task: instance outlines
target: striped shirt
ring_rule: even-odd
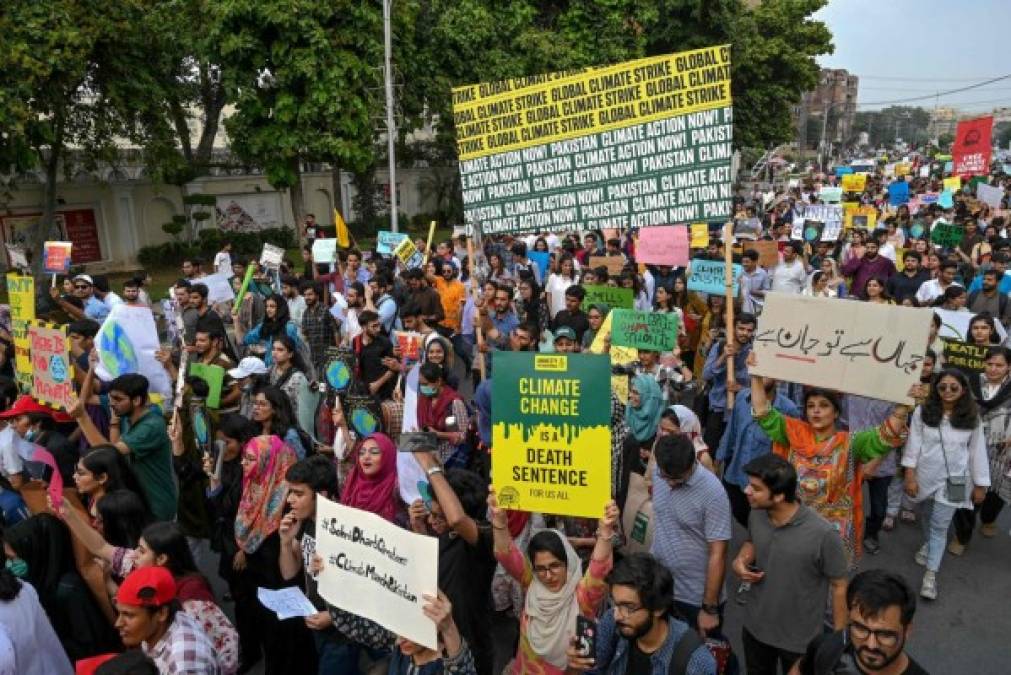
[[[695,606],[702,606],[708,566],[708,542],[730,541],[732,531],[729,499],[718,478],[696,462],[691,476],[684,485],[672,489],[660,476],[658,468],[653,468],[653,502],[656,526],[651,552],[674,576],[674,599]]]

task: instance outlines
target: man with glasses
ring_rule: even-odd
[[[916,607],[916,596],[901,576],[875,568],[862,572],[854,577],[847,590],[847,603],[849,623],[847,630],[824,634],[816,638],[809,644],[806,654],[791,671],[791,675],[813,675],[830,672],[875,675],[927,675],[927,671],[906,654],[905,649],[911,630]]]
[[[695,445],[686,434],[677,433],[659,438],[654,447],[656,466],[653,476],[653,504],[657,526],[650,552],[674,575],[674,604],[680,615],[703,636],[719,634],[724,601],[723,586],[728,543],[732,533],[730,503],[718,477],[697,463]]]
[[[590,672],[595,674],[622,675],[629,673],[656,675],[671,673],[691,675],[714,675],[718,672],[714,658],[695,631],[673,614],[674,581],[670,571],[647,553],[627,555],[617,562],[606,580],[610,587],[612,609],[604,614],[598,622],[595,654],[587,655],[580,651],[577,638],[573,639],[567,652],[569,672]]]
[[[50,290],[50,296],[57,305],[74,320],[78,320],[86,318],[101,323],[109,315],[110,307],[94,295],[94,282],[91,276],[85,274],[81,274],[74,277],[73,282],[73,288],[74,296],[83,303],[83,310],[60,295],[59,288],[53,286]]]

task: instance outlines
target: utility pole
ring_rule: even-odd
[[[394,118],[394,106],[393,79],[391,61],[391,5],[393,0],[382,0],[383,4],[384,38],[384,79],[386,106],[386,123],[388,154],[388,168],[390,191],[390,209],[391,229],[394,233],[398,232],[398,216],[395,145],[396,139],[396,126]]]

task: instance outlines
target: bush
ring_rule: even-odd
[[[259,256],[265,242],[287,249],[293,248],[296,242],[295,233],[291,228],[283,227],[266,229],[258,232],[229,232],[214,228],[204,229],[199,232],[196,242],[190,243],[172,241],[157,245],[141,247],[137,254],[138,262],[145,267],[157,268],[180,265],[185,257],[195,255],[210,260],[226,240],[231,242],[233,253],[245,256]]]

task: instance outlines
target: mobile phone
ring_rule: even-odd
[[[402,452],[430,452],[436,450],[438,446],[438,439],[433,432],[405,432],[400,435],[398,449]]]
[[[596,652],[596,646],[597,624],[596,622],[581,615],[577,615],[576,628],[577,647],[581,655],[585,657],[593,657]]]
[[[419,481],[417,483],[418,490],[425,508],[430,513],[434,499],[429,482]]]
[[[24,461],[24,469],[31,479],[40,481],[47,484],[50,483],[54,472],[53,467],[42,462],[32,461]]]
[[[749,571],[755,573],[759,573],[762,571],[760,567],[753,562],[752,563],[748,563],[746,566]]]

